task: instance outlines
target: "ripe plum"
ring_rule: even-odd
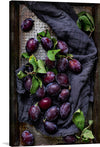
[[[34,120],[34,122],[38,120],[41,112],[39,106],[36,104],[32,106],[31,107],[29,110],[29,117],[30,117],[33,122]]]
[[[58,95],[61,90],[60,85],[59,85],[55,82],[53,83],[48,84],[46,88],[47,94],[51,96],[55,96]]]
[[[60,115],[62,119],[66,119],[70,112],[71,108],[70,103],[66,102],[67,103],[63,103],[60,108]]]
[[[51,121],[53,121],[57,119],[59,115],[59,108],[57,106],[53,106],[49,108],[46,112],[45,116],[46,120]]]
[[[69,69],[74,72],[77,73],[81,72],[82,69],[81,64],[78,60],[74,59],[70,60],[69,61]]]
[[[59,72],[65,72],[67,70],[68,66],[68,60],[65,58],[60,58],[57,63],[57,68]]]
[[[68,86],[69,82],[67,75],[64,73],[59,73],[58,75],[57,73],[56,79],[57,83],[61,86],[66,87]]]
[[[31,38],[27,41],[26,46],[26,52],[30,55],[35,52],[38,48],[38,40],[34,38]]]
[[[22,132],[22,137],[21,135],[22,139],[22,140],[25,145],[29,145],[30,146],[34,144],[34,138],[33,134],[32,134],[28,131],[26,130]]]
[[[22,23],[21,26],[22,31],[26,32],[32,29],[33,25],[34,25],[34,21],[30,18],[25,19]]]
[[[61,51],[60,52],[64,54],[67,54],[68,52],[68,47],[66,43],[66,42],[59,40],[57,43],[57,49],[61,49]]]
[[[53,72],[49,71],[44,75],[43,80],[45,84],[48,84],[54,81],[55,77],[55,74]]]
[[[52,122],[46,121],[44,123],[44,127],[47,133],[48,132],[50,134],[52,134],[56,133],[58,128],[57,129],[57,125]]]
[[[51,50],[53,46],[53,44],[52,40],[46,37],[44,37],[41,39],[41,43],[43,47],[46,51]]]
[[[44,110],[48,109],[51,105],[51,99],[48,97],[43,98],[41,101],[40,100],[38,104],[40,108]]]

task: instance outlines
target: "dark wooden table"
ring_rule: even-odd
[[[19,123],[17,119],[17,114],[18,116],[17,109],[17,99],[16,86],[15,75],[14,71],[25,63],[25,59],[21,59],[21,53],[26,51],[25,50],[25,44],[28,38],[32,37],[32,36],[36,37],[37,32],[39,32],[48,28],[52,36],[56,36],[55,35],[52,31],[49,26],[38,19],[33,12],[32,12],[24,5],[19,5],[15,2],[11,1],[10,4],[10,127],[10,145],[12,146],[16,145],[14,146],[22,145],[21,136],[22,131],[26,129],[31,130],[35,136],[35,145],[51,145],[62,144],[63,142],[61,138],[53,138],[44,136],[37,132],[33,126],[23,123]],[[94,17],[95,23],[95,31],[93,35],[93,38],[95,42],[96,46],[98,50],[98,62],[97,66],[95,79],[94,94],[94,103],[89,105],[89,110],[87,116],[87,120],[92,119],[93,119],[94,122],[93,127],[93,133],[96,139],[96,143],[100,143],[100,122],[99,124],[100,118],[100,14],[100,4],[88,4],[82,3],[84,4],[74,3],[70,3],[76,12],[77,13],[84,11],[88,12]],[[23,33],[20,28],[21,23],[26,17],[30,17],[34,19],[36,23],[33,30],[28,33]],[[43,51],[41,46],[39,46],[39,53],[38,50],[35,54],[38,60],[39,59],[41,54],[41,59],[45,59],[44,58],[46,54],[45,51]]]

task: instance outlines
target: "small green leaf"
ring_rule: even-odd
[[[40,79],[41,78],[36,76],[37,79],[39,83],[40,88],[42,88],[42,80]]]
[[[37,63],[36,59],[34,55],[31,55],[29,59],[29,63],[33,65],[33,69],[35,70],[32,71],[36,72],[37,70]]]
[[[45,64],[43,60],[38,60],[37,62],[38,66],[37,73],[47,73],[45,68]]]
[[[54,72],[55,75],[59,74],[58,73],[57,69],[55,68],[49,70],[53,72]]]
[[[67,58],[70,59],[74,58],[73,57],[73,55],[71,54],[67,54]]]
[[[39,33],[37,33],[37,36],[45,37],[46,33],[47,32],[43,31]]]
[[[21,56],[27,59],[31,56],[27,55],[29,54],[25,52],[24,54],[23,52]]]
[[[94,29],[95,26],[94,25],[94,20],[92,16],[88,13],[86,13],[86,15],[90,21]]]
[[[91,33],[92,29],[92,25],[88,18],[86,18],[88,17],[84,15],[79,17],[79,21],[80,21],[82,25],[82,29],[85,31],[90,31]]]
[[[77,139],[80,139],[81,137],[77,135],[75,135]]]
[[[20,80],[21,79],[27,76],[26,74],[25,74],[21,71],[20,70],[17,74],[17,76]]]
[[[84,132],[83,134],[82,132],[82,137],[88,139],[94,139],[94,137],[91,130],[86,129]]]
[[[51,39],[51,36],[48,30],[46,30],[46,35],[45,36],[50,39]]]
[[[82,131],[84,128],[85,118],[83,112],[79,109],[75,112],[74,112],[72,120],[73,122],[77,127],[78,128]]]
[[[84,11],[82,13],[81,11],[78,15],[77,26],[84,31],[86,31],[93,32],[95,28],[94,24],[94,20],[92,16],[88,13]]]
[[[38,39],[39,43],[41,42],[41,38],[43,37],[37,36],[37,41]]]
[[[79,18],[77,21],[77,25],[79,29],[82,29],[82,25],[80,21],[79,22]]]
[[[56,38],[52,38],[53,44],[53,51],[56,47],[57,43],[57,39]]]
[[[49,50],[47,53],[48,58],[52,61],[55,61],[55,57],[58,52],[60,52],[60,49],[56,49],[58,50]]]
[[[33,75],[32,82],[32,87],[31,85],[30,93],[32,94],[36,93],[37,90],[39,86],[39,83],[36,77],[34,76]]]
[[[87,138],[82,137],[82,142],[87,143],[89,142],[89,139]]]
[[[37,33],[37,39],[40,43],[41,42],[41,38],[44,37],[45,37],[46,34],[45,31],[41,31],[43,32]]]

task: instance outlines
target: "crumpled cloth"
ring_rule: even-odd
[[[72,123],[72,119],[73,113],[79,108],[83,111],[85,118],[87,113],[89,105],[89,102],[93,102],[93,97],[94,91],[93,93],[94,81],[95,70],[97,59],[97,50],[93,41],[92,38],[89,38],[88,35],[79,29],[76,24],[77,16],[71,6],[66,3],[37,2],[33,2],[31,1],[29,2],[25,2],[26,6],[37,15],[40,19],[48,24],[52,29],[55,33],[58,39],[64,40],[67,43],[69,48],[69,52],[73,54],[75,59],[77,59],[81,62],[82,66],[82,72],[78,74],[73,73],[69,71],[67,74],[68,74],[69,79],[71,86],[71,91],[69,101],[71,104],[71,112],[67,119],[66,120],[62,120],[59,118],[57,122],[58,127],[58,131],[53,135],[50,135],[53,136],[57,136],[55,137],[61,136],[63,137],[67,135],[71,135],[76,133],[79,131],[77,127]],[[19,122],[26,122],[34,125],[38,131],[39,130],[42,134],[48,135],[50,136],[44,129],[43,120],[43,113],[41,113],[41,116],[39,120],[35,123],[34,123],[29,119],[28,115],[28,111],[32,104],[36,103],[37,101],[35,95],[30,95],[25,93],[25,90],[23,86],[23,81],[18,79],[17,76],[16,77],[17,88],[16,89],[18,93],[18,118]],[[19,69],[16,70],[16,75],[21,70],[23,71],[24,67],[24,66]],[[58,106],[60,106],[60,105],[57,101],[53,102]]]

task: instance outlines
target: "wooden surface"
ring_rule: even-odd
[[[24,52],[25,52],[25,45],[27,40],[32,37],[36,37],[36,34],[39,32],[44,30],[48,28],[53,37],[55,35],[52,31],[48,26],[48,25],[43,22],[42,22],[36,17],[34,13],[29,10],[25,5],[21,5],[17,6],[15,2],[11,2],[10,4],[11,10],[10,14],[11,14],[10,18],[11,18],[10,22],[12,22],[11,25],[10,36],[11,40],[10,45],[10,60],[11,58],[10,65],[10,74],[11,72],[10,81],[10,90],[11,88],[10,95],[10,109],[11,107],[10,116],[11,120],[10,118],[11,123],[10,128],[10,138],[11,136],[10,144],[13,145],[23,145],[22,142],[21,137],[21,133],[26,129],[33,133],[35,136],[35,145],[51,145],[62,144],[63,142],[61,138],[53,138],[49,137],[49,138],[40,134],[40,133],[36,131],[34,127],[24,123],[19,123],[17,120],[17,99],[15,83],[14,71],[20,66],[24,65],[26,60],[21,58],[21,53]],[[100,126],[98,122],[98,119],[100,122],[100,113],[99,115],[100,109],[100,62],[98,59],[97,72],[96,70],[95,90],[95,98],[94,105],[90,104],[89,110],[87,116],[87,120],[89,119],[93,119],[94,121],[94,125],[93,130],[96,137],[96,142],[100,142],[100,132],[99,134],[100,128],[99,130]],[[84,11],[88,12],[93,15],[94,19],[95,19],[96,29],[95,28],[94,38],[96,45],[98,49],[98,55],[100,58],[100,27],[99,29],[100,23],[100,19],[98,14],[100,14],[100,5],[95,5],[79,4],[72,4],[72,6],[76,12],[77,13]],[[30,32],[26,33],[23,33],[21,30],[20,26],[22,21],[27,17],[31,17],[34,21],[35,19],[35,24],[33,28]],[[38,60],[38,58],[44,59],[46,54],[44,50],[42,50],[41,44],[38,49],[37,53],[34,53]],[[14,110],[14,112],[11,111]],[[93,118],[97,117],[96,118],[96,119]]]
[[[95,81],[94,90],[94,98],[93,113],[93,118],[94,122],[93,129],[94,134],[96,137],[96,142],[99,143],[100,143],[100,5],[99,5],[95,7],[95,17],[94,15],[95,21],[95,29],[94,36],[95,44],[98,50],[98,59],[96,73]]]

